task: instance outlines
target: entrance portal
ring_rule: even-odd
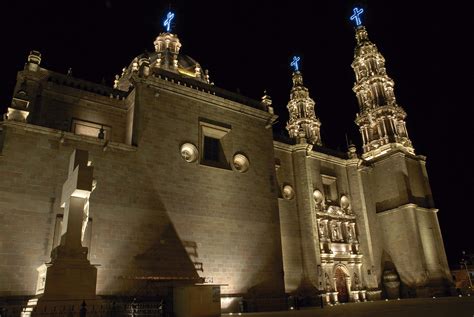
[[[345,273],[341,267],[337,267],[335,271],[336,287],[336,291],[338,292],[338,296],[339,302],[348,302],[349,299],[347,286],[346,279],[346,275]]]

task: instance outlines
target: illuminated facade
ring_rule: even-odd
[[[364,26],[356,28],[357,43],[353,67],[356,74],[355,92],[361,108],[356,120],[363,138],[363,153],[360,158],[352,145],[346,154],[321,147],[320,122],[296,62],[288,109],[290,115],[287,127],[291,140],[275,140],[271,127],[276,118],[268,95],[258,102],[213,86],[207,73],[194,59],[181,53],[181,43],[175,33],[161,33],[154,42],[155,52],[139,55],[116,78],[112,88],[40,68],[41,53],[32,51],[23,70],[19,72],[12,102],[0,127],[0,207],[2,241],[11,241],[0,245],[2,255],[0,297],[41,294],[37,269],[50,261],[52,252],[60,247],[64,228],[61,188],[68,175],[69,158],[74,149],[87,150],[93,162],[97,188],[87,201],[87,215],[81,236],[91,264],[97,264],[97,294],[131,296],[148,282],[168,286],[175,281],[222,283],[223,309],[232,309],[236,298],[245,297],[255,308],[270,302],[261,300],[296,293],[315,298],[320,293],[328,303],[374,299],[384,296],[423,296],[445,293],[450,285],[450,275],[425,167],[425,158],[415,154],[404,123],[406,114],[396,102],[393,90],[394,83],[386,74],[383,57],[369,40]]]

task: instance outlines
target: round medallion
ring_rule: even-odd
[[[320,191],[316,189],[317,190],[314,190],[313,194],[313,198],[316,204],[319,205],[323,202],[324,198],[323,194],[320,192],[322,191]]]
[[[242,173],[246,172],[249,168],[249,161],[247,157],[245,155],[241,154],[235,154],[233,158],[233,164],[236,170]]]
[[[282,190],[282,195],[284,199],[290,200],[294,198],[295,193],[291,185],[285,185]]]
[[[194,145],[190,143],[183,143],[180,148],[180,152],[181,156],[186,162],[191,163],[196,161],[198,157],[198,151],[195,145]]]
[[[348,197],[344,195],[344,196],[341,197],[340,201],[340,205],[343,210],[347,210],[350,206],[350,201]]]

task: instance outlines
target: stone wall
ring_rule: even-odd
[[[68,157],[75,147],[88,150],[94,163],[94,174],[98,184],[90,199],[91,233],[90,259],[92,264],[98,264],[98,294],[133,294],[144,287],[143,278],[152,277],[162,279],[195,279],[201,276],[226,285],[221,289],[224,294],[247,293],[262,297],[280,296],[283,292],[283,272],[277,193],[275,182],[272,132],[265,127],[270,115],[171,83],[156,83],[156,89],[138,85],[136,104],[142,116],[137,148],[113,143],[104,152],[103,141],[66,134],[65,142],[60,144],[59,131],[18,124],[5,127],[6,140],[0,160],[0,172],[5,176],[0,179],[1,209],[0,233],[7,232],[8,242],[1,245],[0,284],[0,295],[33,295],[36,284],[36,267],[49,260],[57,214],[62,212],[58,202],[62,184],[67,176]],[[231,125],[231,141],[226,154],[229,160],[235,152],[245,153],[251,162],[247,173],[240,173],[234,169],[223,169],[187,162],[181,158],[179,147],[184,142],[191,142],[200,148],[199,123],[202,118]]]

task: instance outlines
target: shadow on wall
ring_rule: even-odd
[[[134,256],[128,268],[121,277],[123,279],[128,279],[134,287],[128,290],[128,296],[152,297],[162,294],[164,290],[177,283],[190,283],[203,282],[197,272],[195,264],[191,259],[181,240],[179,238],[173,224],[169,222],[164,225],[161,231],[157,229],[157,234],[154,240],[156,242],[144,252]]]
[[[100,295],[127,296],[154,296],[157,292],[161,292],[160,288],[167,288],[174,283],[192,283],[201,282],[194,261],[197,254],[197,243],[181,240],[169,216],[153,178],[155,174],[150,172],[147,162],[140,162],[135,155],[129,155],[130,165],[125,160],[126,170],[117,168],[115,162],[120,160],[113,156],[109,156],[106,161],[101,161],[97,168],[98,173],[97,177],[104,183],[100,187],[102,194],[99,198],[104,208],[90,208],[97,215],[97,235],[92,243],[97,245],[95,249],[101,252],[95,261],[100,265],[99,272],[98,291]],[[122,171],[119,178],[128,180],[118,187],[116,178],[111,178],[106,176],[118,170]],[[142,190],[126,191],[129,188],[145,188]],[[188,253],[188,245],[195,246]],[[111,201],[111,197],[117,197],[116,201]],[[92,200],[90,206],[95,206]],[[146,188],[142,184],[149,184]]]
[[[408,175],[407,175],[402,172],[400,172],[395,175],[396,179],[398,194],[393,197],[376,203],[376,211],[381,212],[399,207],[401,205],[412,203],[425,208],[433,208],[433,201],[431,193],[421,197],[419,196],[414,196],[411,188],[412,184]],[[427,184],[429,184],[427,178],[425,178]],[[417,178],[417,175],[414,175],[413,178]]]
[[[280,271],[276,271],[275,263],[276,259],[270,257],[265,260],[267,261],[263,267],[267,270],[260,270],[259,273],[255,274],[251,277],[247,277],[248,284],[252,285],[243,296],[243,311],[248,312],[270,311],[281,310],[287,310],[287,302],[284,290],[284,274],[282,266]],[[258,257],[259,255],[255,252],[254,256]]]
[[[170,222],[166,224],[164,229],[160,235],[156,238],[156,243],[143,253],[136,255],[134,259],[136,265],[156,277],[162,279],[186,279],[195,280],[199,278],[194,264],[191,260],[187,251],[183,243],[179,238],[173,224]]]
[[[300,284],[296,290],[291,295],[298,297],[298,305],[302,307],[307,306],[316,306],[320,305],[320,300],[318,295],[322,292],[316,288],[305,275],[301,280]]]

